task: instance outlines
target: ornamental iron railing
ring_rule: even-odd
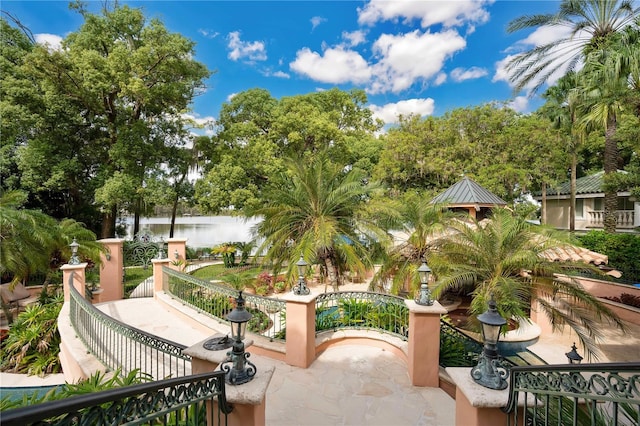
[[[120,369],[125,375],[136,369],[156,380],[187,375],[191,373],[191,357],[181,352],[187,347],[153,335],[123,323],[107,315],[93,306],[72,286],[73,273],[69,281],[70,291],[70,312],[71,322],[78,336],[83,342],[88,350],[107,367],[113,370]]]
[[[316,300],[316,334],[326,330],[349,329],[370,329],[392,334],[407,341],[409,326],[409,310],[404,301],[401,297],[373,292],[350,291],[319,294]]]
[[[163,266],[163,274],[168,277],[168,293],[195,309],[206,314],[219,321],[226,323],[226,316],[233,308],[239,291],[224,285],[208,282]],[[245,307],[253,316],[247,325],[247,331],[266,337],[272,340],[285,340],[285,323],[286,301],[255,295],[243,293],[245,301]]]
[[[615,363],[513,367],[510,374],[510,395],[508,405],[503,409],[508,415],[508,425],[604,425],[640,425],[640,362],[632,363]]]
[[[449,323],[441,319],[440,324],[440,365],[444,367],[472,367],[478,364],[478,358],[483,349],[483,345],[479,342],[465,334]]]
[[[151,264],[151,260],[158,257],[159,251],[163,249],[165,256],[167,251],[164,251],[164,241],[158,238],[147,229],[144,229],[134,236],[132,240],[124,242],[123,247],[124,266],[143,266],[146,270]]]
[[[44,425],[153,425],[157,424],[210,426],[227,425],[227,415],[233,408],[227,403],[225,389],[224,372],[216,371],[207,373],[112,389],[24,407],[2,412],[2,426]]]

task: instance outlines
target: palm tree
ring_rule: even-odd
[[[387,236],[365,212],[367,198],[376,185],[366,183],[364,175],[356,170],[346,171],[344,167],[330,163],[325,154],[319,153],[308,165],[299,160],[287,160],[288,173],[283,175],[277,185],[273,185],[266,199],[270,200],[266,206],[249,212],[248,216],[263,217],[262,221],[254,229],[254,233],[265,240],[258,249],[258,253],[266,252],[264,261],[273,264],[276,272],[286,263],[290,275],[301,253],[307,261],[319,263],[327,278],[328,284],[337,289],[341,282],[342,273],[347,270],[362,272],[371,262],[365,242],[374,240],[383,241]]]
[[[9,275],[13,284],[23,281],[32,273],[36,271],[45,271],[49,269],[50,253],[49,249],[55,240],[56,232],[55,233],[56,223],[54,219],[39,211],[21,208],[26,200],[26,194],[21,191],[7,191],[0,195],[0,241],[2,241],[2,248],[0,252],[0,276]]]
[[[598,57],[601,61],[614,51],[612,41],[620,34],[626,32],[629,26],[637,26],[637,18],[640,8],[634,8],[632,0],[562,0],[558,13],[520,17],[510,23],[507,28],[509,32],[538,27],[564,27],[570,30],[569,35],[534,48],[527,52],[515,56],[507,65],[511,80],[519,91],[532,84],[532,95],[551,77],[562,70],[573,71],[591,55],[591,58]],[[617,146],[615,142],[616,120],[616,106],[606,102],[597,104],[592,112],[586,115],[586,123],[604,122],[605,140],[604,163],[606,176],[617,171]],[[615,191],[609,189],[605,191],[605,231],[615,231],[615,212],[617,200]],[[611,90],[600,86],[620,79],[615,77],[607,80],[599,78],[599,88],[611,92]],[[624,79],[629,71],[618,67],[618,71],[626,72]],[[634,49],[621,51],[631,54]],[[630,57],[620,62],[633,61]]]
[[[406,240],[399,243],[386,252],[380,269],[374,276],[370,284],[370,290],[382,290],[387,282],[391,283],[389,291],[392,294],[397,294],[405,289],[408,283],[410,295],[421,286],[417,270],[423,260],[427,261],[432,249],[432,243],[436,236],[446,231],[448,222],[456,216],[447,209],[445,204],[434,204],[423,198],[406,200],[396,207],[399,215],[390,227],[400,230],[402,235],[407,235]]]
[[[452,225],[454,231],[441,239],[437,245],[437,251],[432,255],[430,264],[438,278],[435,296],[449,289],[461,289],[471,293],[473,297],[469,313],[476,315],[484,311],[490,298],[495,297],[500,313],[506,318],[527,319],[532,301],[538,301],[555,330],[567,325],[573,329],[590,354],[597,354],[595,343],[599,336],[600,321],[606,320],[623,329],[623,325],[617,316],[573,279],[562,279],[557,277],[556,273],[568,273],[572,268],[589,269],[585,264],[563,264],[549,260],[543,254],[548,250],[570,244],[564,235],[548,228],[533,225],[503,209],[494,211],[489,221],[471,223],[459,222]]]
[[[561,78],[556,85],[551,87],[545,92],[543,96],[547,101],[541,110],[552,122],[555,127],[563,130],[569,135],[570,139],[568,146],[571,155],[570,176],[570,198],[569,231],[574,233],[575,229],[576,202],[577,160],[579,147],[582,143],[585,136],[584,131],[578,124],[579,102],[579,95],[578,86],[579,80],[575,72],[571,71]],[[546,217],[546,210],[542,214]],[[544,205],[542,209],[546,209]]]

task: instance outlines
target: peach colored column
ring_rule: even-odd
[[[153,268],[154,288],[154,296],[156,292],[160,292],[165,290],[165,278],[161,268],[164,266],[169,266],[170,262],[170,259],[152,259]]]
[[[167,256],[171,262],[177,262],[182,261],[186,263],[186,245],[187,239],[175,238],[169,238],[168,241],[168,251]],[[169,266],[170,267],[177,270],[181,270],[181,268],[177,265],[170,263]]]
[[[226,384],[226,392],[227,400],[234,408],[228,416],[227,423],[230,426],[262,426],[266,424],[266,398],[267,390],[275,368],[274,366],[265,366],[260,364],[258,359],[255,359],[256,365],[256,374],[250,382],[239,385]],[[219,364],[227,360],[227,353],[230,349],[214,351],[204,349],[203,344],[209,339],[206,339],[184,350],[184,353],[192,357],[192,374],[211,372],[219,368]],[[217,402],[213,400],[213,413],[217,413]],[[244,342],[248,349],[252,345],[252,341],[248,340]],[[207,402],[207,409],[210,409],[211,402]],[[219,334],[212,337],[218,337],[223,335]]]
[[[530,319],[541,328],[541,334],[551,334],[553,331],[553,326],[550,320],[546,314],[543,310],[538,300],[533,297],[531,301]],[[546,299],[550,302],[552,300]],[[539,293],[535,294],[539,296]]]
[[[414,300],[404,300],[410,312],[409,323],[408,364],[409,375],[414,386],[438,387],[439,383],[439,355],[440,333],[440,315],[448,313],[436,300],[432,306],[424,306],[416,304]]]
[[[115,238],[107,239],[97,240],[106,248],[107,252],[101,254],[100,287],[103,291],[99,298],[100,302],[119,300],[123,299],[124,295],[123,276],[123,267],[124,263],[123,248],[124,240]]]
[[[467,426],[484,426],[507,425],[507,415],[501,410],[507,405],[509,397],[509,389],[501,390],[495,390],[487,388],[475,383],[470,374],[471,368],[463,367],[450,367],[445,369],[456,386],[456,405],[455,424]],[[528,402],[530,406],[536,402],[531,397]],[[520,408],[524,401],[524,399],[519,404]]]
[[[73,285],[78,291],[82,297],[85,297],[85,271],[88,263],[79,263],[81,264],[74,265],[66,264],[61,266],[60,268],[63,272],[63,283],[64,301],[68,302],[70,299],[69,277],[73,274]]]
[[[287,320],[286,329],[286,349],[285,362],[290,365],[302,368],[306,368],[310,366],[315,359],[315,302],[316,296],[313,292],[308,295],[296,295],[290,292],[282,296],[282,299],[286,301],[286,316]]]

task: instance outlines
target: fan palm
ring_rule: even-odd
[[[399,214],[394,228],[401,230],[401,234],[407,236],[405,241],[401,241],[386,252],[380,269],[373,278],[370,285],[370,290],[381,290],[386,282],[390,282],[389,292],[396,295],[408,285],[410,291],[415,291],[420,285],[417,269],[423,260],[427,260],[431,250],[434,237],[446,230],[448,222],[455,216],[448,210],[444,204],[434,204],[422,198],[408,200],[397,207]]]
[[[619,81],[627,79],[630,69],[622,65],[637,62],[637,48],[625,49],[616,49],[614,39],[620,41],[620,34],[625,34],[630,27],[637,32],[640,8],[635,7],[632,0],[562,0],[558,13],[519,17],[508,25],[508,32],[538,27],[564,27],[570,30],[567,36],[536,47],[513,58],[506,66],[517,92],[532,84],[531,93],[535,93],[546,81],[559,72],[576,70],[578,65],[596,57],[600,60],[600,65],[605,66],[605,59],[611,55],[619,57],[618,67],[614,68],[616,76],[600,74],[595,83],[596,90],[587,91],[592,99],[599,99],[602,95],[608,99],[604,102],[591,103],[591,112],[586,114],[586,125],[604,122],[605,136],[604,167],[606,176],[616,172],[617,164],[617,146],[615,141],[617,102],[610,95],[618,92]],[[605,194],[605,231],[614,232],[616,225],[615,213],[617,198],[616,190],[606,189]],[[622,59],[621,55],[630,55]]]
[[[560,278],[555,274],[569,271],[573,268],[589,268],[584,264],[563,264],[551,261],[543,255],[548,250],[569,245],[565,235],[544,227],[533,225],[505,210],[495,210],[489,221],[469,223],[459,222],[452,225],[453,231],[438,241],[437,250],[431,258],[431,265],[438,278],[438,284],[434,292],[435,296],[447,289],[465,289],[473,295],[469,313],[476,315],[484,311],[490,298],[494,296],[500,312],[505,318],[527,319],[532,301],[537,301],[556,330],[566,325],[573,329],[589,353],[597,354],[595,342],[599,337],[599,321],[609,321],[623,329],[622,321],[595,297],[583,289],[575,279]]]
[[[525,29],[548,27],[569,29],[569,33],[559,39],[550,41],[518,55],[511,59],[507,66],[511,80],[515,85],[516,90],[519,91],[531,85],[534,93],[549,79],[560,72],[575,71],[589,52],[599,49],[615,34],[624,31],[627,26],[632,25],[640,9],[634,6],[632,0],[562,0],[558,12],[551,14],[543,14],[519,17],[508,24],[507,31],[513,32]]]
[[[346,171],[344,167],[331,163],[324,154],[319,154],[308,165],[299,160],[287,160],[288,171],[269,193],[267,205],[254,211],[249,212],[249,216],[256,216],[264,218],[254,229],[254,233],[264,239],[258,250],[259,254],[266,250],[265,262],[272,263],[276,271],[286,263],[291,274],[301,253],[307,261],[319,263],[327,278],[328,284],[338,289],[343,271],[350,270],[361,272],[371,263],[365,242],[373,240],[383,241],[386,235],[365,212],[367,199],[375,185],[366,182],[361,172],[354,170]]]

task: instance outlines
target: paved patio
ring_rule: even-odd
[[[320,355],[308,369],[300,369],[272,359],[253,355],[251,360],[259,366],[275,365],[275,372],[267,393],[266,416],[269,425],[455,425],[455,401],[440,389],[415,387],[411,385],[405,363],[389,352],[379,348],[357,345],[332,346]],[[206,328],[196,329],[153,298],[139,298],[104,304],[98,307],[117,319],[146,331],[188,346],[201,341],[212,334]],[[606,338],[602,345],[603,355],[601,362],[638,360],[640,356],[640,326],[631,325],[626,333],[604,328]],[[529,348],[550,363],[566,363],[565,353],[575,338],[570,333],[541,336],[540,341]],[[38,378],[19,375],[0,374],[0,386],[38,386]],[[226,326],[210,319],[199,313],[193,313],[195,318],[226,332]],[[63,382],[63,377],[56,375],[46,379],[48,384]]]

